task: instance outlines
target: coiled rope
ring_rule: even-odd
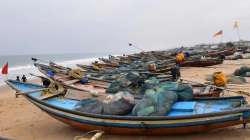
[[[80,136],[76,136],[75,135],[74,140],[98,140],[104,133],[104,131],[98,130],[95,130],[87,132]],[[85,137],[91,134],[93,134],[94,132],[94,135],[90,138]]]

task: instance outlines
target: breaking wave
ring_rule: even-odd
[[[9,67],[9,73],[7,77],[9,78],[7,79],[16,79],[16,76],[20,76],[21,77],[23,75],[27,75],[25,76],[29,79],[33,78],[30,75],[30,73],[39,74],[41,73],[31,64],[28,65],[24,65],[20,66]],[[89,64],[94,61],[99,59],[96,57],[91,57],[93,58],[77,59],[61,61],[54,61],[57,63],[64,66],[75,68],[76,66],[76,64]],[[6,80],[6,77],[2,75],[0,75],[0,86],[5,84],[4,81],[5,78]]]

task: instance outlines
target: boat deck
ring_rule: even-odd
[[[240,107],[242,105],[243,99],[236,99],[218,100],[214,99],[216,100],[208,100],[210,101],[204,100],[184,101],[179,101],[175,103],[172,107],[172,110],[167,114],[164,116],[175,116],[192,115],[208,113],[219,112],[232,109],[236,107]],[[62,96],[57,96],[59,97],[55,97],[44,100],[42,101],[46,102],[51,105],[69,110],[74,110],[75,106],[79,101],[80,100],[68,99]],[[28,91],[40,88],[43,86],[39,86],[34,84],[30,84],[29,86],[22,84],[15,83],[15,86],[22,92]],[[29,95],[38,99],[41,97],[41,92],[30,93]]]

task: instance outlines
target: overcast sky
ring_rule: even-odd
[[[250,39],[250,0],[155,0],[0,0],[0,55],[7,54],[22,54],[57,53],[106,52],[119,53],[131,51],[138,51],[128,46],[128,42],[131,42],[137,46],[147,50],[151,50],[164,49],[174,47],[191,45],[198,43],[217,42],[221,39],[213,39],[211,35],[220,30],[224,31],[223,41],[238,39],[232,25],[236,19],[240,22],[240,31],[242,39]]]

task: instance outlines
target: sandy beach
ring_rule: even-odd
[[[62,123],[54,119],[30,103],[23,97],[15,98],[15,92],[7,86],[1,86],[0,89],[0,137],[4,137],[9,139],[24,140],[73,140],[75,136],[84,134],[85,133],[80,131]],[[105,135],[100,139],[107,140],[154,140],[158,139],[160,140],[171,139],[180,140],[178,139],[203,140],[209,139],[218,140],[224,140],[243,139],[245,140],[250,139],[250,126],[244,130],[240,124],[240,126],[232,127],[209,132],[196,134],[177,136],[164,136],[160,137],[138,136],[125,136]],[[242,65],[250,65],[250,60],[238,60],[236,61],[225,61],[224,64],[211,67],[207,68],[186,68],[182,69],[182,78],[185,79],[200,82],[204,82],[206,75],[211,74],[216,71],[222,71],[226,74],[231,74],[234,70]],[[250,84],[248,83],[241,86],[241,90],[250,91]],[[225,91],[225,96],[236,95]],[[250,97],[247,97],[249,101]]]

